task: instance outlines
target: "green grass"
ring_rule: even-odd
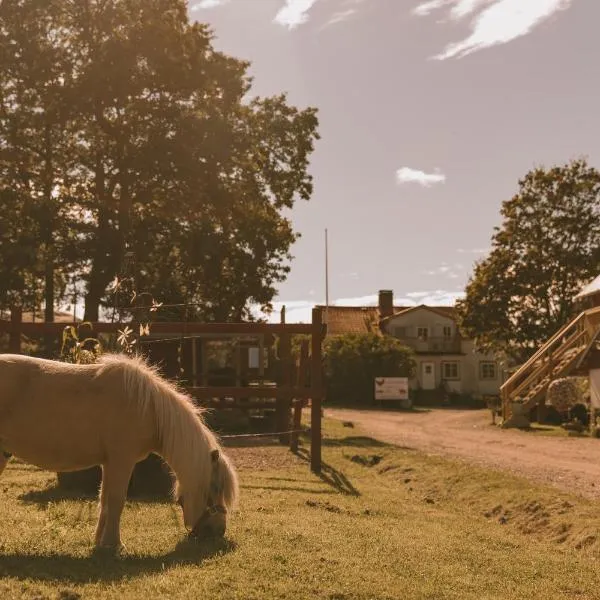
[[[549,437],[593,437],[591,433],[588,429],[581,431],[568,430],[560,426],[555,425],[532,423],[528,429],[523,429],[522,431],[527,434],[535,434],[536,436]]]
[[[178,508],[166,502],[129,501],[123,515],[123,538],[128,550],[118,559],[93,554],[91,543],[96,514],[95,500],[66,497],[55,490],[55,476],[15,461],[11,463],[0,481],[0,598],[58,599],[187,598],[226,599],[324,598],[328,600],[415,599],[600,598],[600,558],[598,505],[505,475],[387,445],[362,436],[360,430],[325,421],[324,469],[322,478],[310,474],[305,457],[293,458],[285,448],[270,446],[232,449],[232,456],[240,466],[242,493],[240,511],[233,519],[224,543],[198,543],[186,541]]]

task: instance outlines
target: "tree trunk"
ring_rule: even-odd
[[[85,299],[84,321],[98,322],[100,304],[108,285],[116,274],[114,253],[116,249],[112,243],[114,235],[110,224],[110,194],[107,190],[105,172],[100,151],[96,156],[95,181],[95,192],[98,209],[98,225],[94,241],[91,260],[91,267]]]
[[[46,122],[44,141],[45,168],[44,177],[44,189],[45,217],[44,221],[45,232],[44,236],[45,252],[44,295],[45,308],[44,317],[45,322],[54,322],[54,312],[55,290],[54,280],[55,262],[54,240],[55,228],[55,210],[54,201],[52,196],[54,181],[53,143],[51,124]],[[53,334],[45,334],[44,339],[45,354],[50,358],[54,353],[54,347],[57,341]]]

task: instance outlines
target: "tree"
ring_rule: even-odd
[[[495,228],[490,254],[477,264],[467,285],[465,298],[457,303],[461,328],[483,350],[499,351],[518,362],[526,359],[573,316],[573,298],[584,284],[600,273],[600,173],[582,158],[561,166],[533,169],[520,181],[518,194],[502,204],[503,226]]]
[[[375,377],[413,377],[416,365],[412,349],[406,347],[396,338],[374,334],[347,334],[328,338],[324,346],[324,365],[328,402],[348,404],[369,404],[373,401]]]
[[[25,170],[29,181],[21,192],[44,216],[34,237],[37,250],[43,249],[46,305],[57,295],[50,274],[76,274],[86,282],[85,319],[98,320],[101,305],[111,304],[107,288],[121,270],[126,256],[133,251],[139,270],[136,290],[144,289],[167,302],[196,302],[199,317],[224,320],[250,317],[249,303],[271,304],[276,284],[286,278],[291,247],[297,236],[284,212],[292,208],[298,198],[309,200],[313,183],[307,169],[318,127],[315,109],[299,110],[289,105],[285,96],[250,99],[249,64],[218,52],[212,47],[212,33],[206,26],[189,22],[185,0],[5,0],[0,5],[0,81],[5,123],[11,125],[0,132],[0,150],[4,153],[0,189],[12,190]]]
[[[66,126],[67,114],[63,93],[66,80],[64,44],[52,33],[62,25],[60,3],[55,0],[28,3],[6,2],[0,5],[0,131],[0,208],[3,219],[0,237],[0,302],[3,308],[15,304],[38,309],[43,297],[46,305],[46,320],[53,320],[54,301],[64,293],[63,271],[70,265],[69,243],[71,218],[67,187],[71,140]]]

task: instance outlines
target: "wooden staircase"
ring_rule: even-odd
[[[500,391],[502,399],[502,415],[505,422],[512,414],[511,407],[513,403],[522,403],[524,411],[530,411],[543,402],[549,385],[554,379],[568,375],[576,365],[580,357],[589,350],[600,330],[600,307],[581,312],[575,319],[563,327],[549,340],[524,364],[501,386]]]

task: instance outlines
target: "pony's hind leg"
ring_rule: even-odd
[[[126,498],[128,486],[135,463],[126,463],[121,465],[107,464],[102,466],[102,481],[100,495],[100,511],[96,533],[95,542],[97,547],[116,549],[122,548],[120,536],[120,520]]]

